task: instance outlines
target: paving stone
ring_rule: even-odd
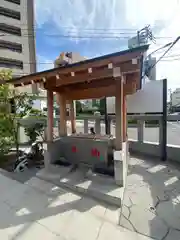
[[[104,218],[106,212],[107,206],[104,204],[102,204],[98,202],[93,199],[90,199],[86,197],[84,197],[78,202],[77,202],[76,206],[76,210],[82,213],[84,212],[86,213],[90,213],[98,217],[103,218]]]
[[[104,223],[99,234],[98,240],[104,240],[115,239],[135,240],[148,240],[153,239],[148,237],[147,237],[131,231],[129,231],[121,227],[114,226],[113,224],[109,223]]]
[[[74,206],[78,201],[82,199],[82,197],[73,193],[69,192],[64,192],[64,193],[57,196],[58,197],[53,198],[49,204],[50,207],[53,207],[58,206],[63,204],[61,203],[66,203],[70,205],[73,205]]]
[[[31,190],[31,187],[28,186],[20,183],[15,182],[18,184],[16,184],[12,183],[14,184],[13,189],[8,189],[8,191],[3,192],[2,196],[0,198],[4,201],[5,201],[11,205],[12,206],[14,206],[15,203],[19,202],[20,198],[28,191]]]
[[[38,190],[43,192],[48,195],[53,196],[57,196],[61,194],[61,193],[63,194],[67,192],[63,189],[59,187],[54,184],[43,180],[36,177],[34,177],[32,178],[24,184],[28,184],[27,185],[37,189]]]
[[[72,238],[75,240],[85,240],[83,239],[89,240],[93,240],[97,239],[99,232],[103,222],[98,218],[88,213],[82,213],[74,212],[73,216],[72,216],[71,220],[67,225],[66,230],[65,228],[64,235],[68,238]]]
[[[1,203],[0,208],[0,235],[1,239],[13,239],[13,235],[14,236],[25,228],[25,226],[29,225],[31,221],[29,221],[22,216],[19,215],[15,210],[11,208],[5,203]]]
[[[130,222],[132,227],[133,225],[134,230],[144,235],[157,239],[161,240],[162,238],[166,233],[168,228],[167,227],[162,220],[158,217],[152,212],[148,210],[142,209],[138,206],[133,206],[131,209],[131,214],[129,218],[129,224]],[[122,225],[122,222],[121,224],[122,226],[128,228],[128,225]]]
[[[51,231],[37,223],[34,222],[32,223],[27,224],[20,229],[14,233],[12,234],[9,233],[9,239],[13,239],[22,240],[26,239],[27,240],[37,239],[50,240],[58,240],[59,238],[60,237],[53,233]]]
[[[176,202],[168,201],[166,202],[162,202],[158,205],[157,210],[157,212],[158,216],[162,218],[168,225],[170,227],[180,230],[180,204],[174,203]]]
[[[45,208],[49,203],[52,199],[46,195],[32,188],[25,190],[21,197],[17,199],[14,200],[14,198],[8,198],[6,201],[10,206],[15,208],[15,209],[25,213],[35,213]]]
[[[145,240],[153,238],[159,240],[166,236],[165,240],[180,240],[180,231],[172,229],[168,232],[168,225],[176,229],[180,229],[180,171],[167,166],[161,163],[154,163],[134,158],[130,165],[130,169],[127,181],[127,187],[125,192],[122,211],[123,215],[121,218],[121,227],[117,226],[120,214],[120,209],[111,207],[98,203],[98,201],[83,197],[65,190],[45,181],[34,178],[28,181],[24,185],[0,175],[0,237],[4,240],[17,235],[17,239],[27,239],[32,238],[32,233],[44,239],[62,239],[66,240],[95,239],[120,239]],[[140,233],[150,236],[148,237],[135,233],[135,229]],[[47,238],[44,237],[44,232]]]
[[[146,186],[142,186],[138,187],[138,186],[132,190],[131,188],[129,191],[128,186],[125,192],[125,195],[130,197],[131,200],[133,204],[137,205],[141,205],[144,209],[149,209],[151,207],[156,205],[158,201],[158,199],[155,194],[153,197],[151,189],[150,190],[149,186],[145,185]],[[123,202],[123,204],[126,204],[126,198]]]
[[[166,240],[179,240],[180,238],[180,231],[174,230],[171,229],[169,232],[169,233],[165,239]]]
[[[2,175],[0,175],[0,192],[1,192],[0,196],[0,200],[4,200],[6,197],[7,196],[11,195],[12,193],[14,196],[14,191],[16,188],[18,192],[20,187],[20,189],[24,188],[28,188],[24,186],[20,183],[16,181],[6,177]]]
[[[65,208],[66,207],[62,205],[61,207],[51,208],[46,208],[41,215],[41,218],[37,222],[49,229],[53,232],[60,235],[64,234],[65,229],[67,225],[69,225],[70,220],[71,222],[73,210],[68,208],[68,206]]]
[[[1,202],[0,205],[0,229],[3,230],[1,229],[5,229],[7,228],[13,224],[13,219],[15,215],[16,214],[14,210],[4,202]]]
[[[120,209],[118,208],[112,207],[108,207],[106,210],[104,217],[105,220],[112,223],[116,225],[119,223],[120,211]]]

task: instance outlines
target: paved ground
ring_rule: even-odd
[[[164,240],[180,240],[180,172],[177,167],[170,166],[160,163],[154,163],[134,158],[131,158],[123,208],[122,209],[121,226],[117,226],[120,210],[109,206],[101,204],[91,199],[79,196],[32,176],[23,184],[0,174],[0,236],[2,240],[38,239],[42,238],[43,240],[56,239],[78,240],[82,239],[97,240],[121,239],[132,240],[147,240],[151,239]]]
[[[168,122],[167,125],[167,140],[168,144],[173,145],[180,145],[180,123],[170,122]],[[159,142],[159,128],[145,128],[144,133],[144,141],[155,142]],[[129,139],[132,139],[137,140],[137,128],[128,128],[128,133]],[[83,125],[83,121],[77,121],[77,132],[83,132],[84,130]],[[105,125],[103,124],[101,124],[101,132],[104,133],[105,133]],[[111,133],[114,134],[115,134],[115,126],[112,125],[111,128]],[[95,124],[91,123],[90,126],[92,126]],[[70,129],[69,130],[70,132]]]
[[[154,162],[139,160],[141,159],[131,158],[128,177],[127,184],[124,201],[123,212],[123,216],[121,220],[121,225],[127,228],[158,240],[180,240],[180,175],[179,166],[170,166],[166,165],[161,162],[159,164]]]

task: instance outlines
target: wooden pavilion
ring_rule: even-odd
[[[47,120],[48,132],[48,141],[53,142],[53,92],[55,92],[57,97],[57,102],[60,108],[60,135],[63,136],[67,134],[66,119],[66,103],[70,103],[70,114],[72,133],[76,131],[73,100],[74,100],[109,97],[114,96],[116,97],[116,149],[120,151],[122,141],[126,141],[126,95],[135,93],[137,90],[141,89],[141,79],[144,53],[148,50],[148,45],[147,45],[136,48],[130,49],[123,51],[76,63],[33,74],[24,76],[10,80],[9,83],[14,85],[16,87],[32,84],[41,83],[47,91],[47,100],[48,116]]]

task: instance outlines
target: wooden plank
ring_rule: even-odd
[[[69,99],[78,100],[82,99],[101,98],[105,96],[110,97],[110,96],[114,96],[115,92],[115,84],[114,86],[112,85],[113,86],[98,88],[81,90],[71,91],[65,93],[67,98]]]
[[[106,87],[112,85],[114,83],[114,79],[111,77],[112,78],[108,78],[100,79],[96,81],[94,81],[83,83],[72,84],[67,86],[61,86],[57,88],[57,91],[72,91],[81,90],[97,88],[102,87]]]
[[[56,91],[67,96],[68,99],[78,100],[82,99],[101,98],[106,96],[107,97],[115,96],[115,90],[116,86],[112,84],[113,85],[102,87],[97,88],[81,89],[74,89],[73,91],[70,89],[68,89],[61,91],[58,89],[53,89],[51,90]],[[136,87],[136,83],[134,82],[135,83],[131,84],[124,85],[124,94],[127,95],[135,93],[137,89]]]

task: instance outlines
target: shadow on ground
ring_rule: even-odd
[[[23,184],[17,182],[0,175],[0,189],[3,194],[0,198],[1,203],[0,208],[1,215],[0,216],[0,235],[3,234],[3,231],[7,232],[11,240],[23,239],[24,233],[31,230],[36,223],[47,229],[50,229],[55,235],[60,236],[66,231],[67,238],[69,233],[70,237],[74,235],[78,235],[82,229],[86,229],[87,236],[86,239],[96,239],[98,236],[105,219],[110,222],[117,223],[118,215],[119,211],[115,208],[108,207],[106,204],[100,204],[94,200],[79,196],[63,189],[53,184],[44,181],[35,177],[32,177]],[[79,239],[78,236],[73,239]],[[88,219],[84,217],[88,215]],[[79,227],[82,228],[78,230]],[[87,226],[89,226],[87,230]]]
[[[21,182],[25,181],[24,185],[0,175],[0,190],[2,194],[0,196],[0,235],[2,236],[3,232],[7,232],[11,240],[23,239],[24,233],[28,231],[32,231],[37,224],[45,229],[49,229],[56,235],[61,237],[63,232],[72,239],[79,239],[80,233],[84,231],[87,240],[98,239],[101,229],[107,230],[107,223],[117,224],[119,214],[119,210],[85,197],[78,196],[55,185],[44,181],[32,176],[27,179],[21,180]],[[124,199],[120,224],[124,227],[128,229],[159,240],[180,240],[180,172],[178,168],[161,162],[156,162],[146,161],[131,157],[127,182],[127,186]],[[147,238],[136,238],[139,240]]]
[[[173,166],[167,162],[166,164],[158,161],[143,160],[135,158],[131,158],[128,175],[127,182],[127,186],[125,192],[125,196],[123,204],[122,213],[120,224],[124,227],[150,237],[160,240],[180,240],[180,173],[179,166]]]

